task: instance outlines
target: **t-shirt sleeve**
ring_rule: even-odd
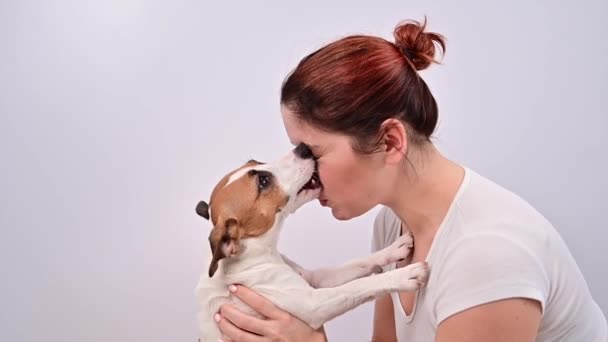
[[[386,209],[384,208],[379,211],[375,218],[373,226],[373,233],[372,238],[371,249],[372,253],[380,250],[387,246],[386,218]]]
[[[399,237],[400,231],[400,222],[393,212],[386,208],[383,208],[377,215],[374,222],[372,241],[371,247],[372,253],[376,252],[390,245]],[[392,264],[384,265],[382,268],[384,272],[388,271],[395,267],[393,262]]]
[[[549,289],[549,282],[541,260],[537,257],[524,245],[507,237],[493,234],[480,234],[475,236],[469,236],[459,241],[446,253],[444,258],[435,265],[431,265],[431,273],[437,272],[434,283],[427,286],[436,286],[434,302],[434,308],[438,325],[447,318],[457,313],[476,306],[500,300],[512,298],[525,298],[539,301],[544,311],[545,304]]]

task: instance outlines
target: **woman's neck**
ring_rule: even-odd
[[[429,248],[439,227],[443,221],[462,183],[465,173],[464,168],[443,156],[432,144],[415,149],[409,153],[406,169],[395,181],[395,189],[386,204],[401,219],[403,226],[407,227],[412,234],[419,247]]]

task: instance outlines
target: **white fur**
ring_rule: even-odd
[[[384,273],[374,274],[380,272],[382,267],[404,258],[408,255],[412,242],[411,235],[404,235],[389,247],[366,257],[350,262],[338,267],[309,271],[302,268],[278,252],[277,245],[284,219],[302,205],[318,196],[320,190],[305,190],[297,196],[297,192],[310,178],[314,169],[314,163],[310,160],[302,160],[291,153],[276,163],[257,166],[254,168],[267,170],[273,173],[284,190],[290,197],[285,209],[277,214],[273,227],[262,236],[242,240],[239,255],[221,260],[216,274],[210,279],[205,272],[201,277],[196,290],[200,305],[198,320],[202,342],[214,342],[219,340],[222,336],[213,318],[223,304],[231,302],[246,313],[255,314],[250,308],[229,293],[228,284],[243,284],[267,298],[277,306],[297,317],[316,329],[328,321],[352,309],[365,302],[392,291],[412,291],[421,287],[428,277],[428,266],[424,263],[418,263]],[[206,266],[211,261],[210,250],[207,255]]]
[[[251,166],[250,167],[246,167],[239,170],[233,173],[228,180],[224,187],[226,187],[243,176],[244,175],[249,171],[255,167]]]

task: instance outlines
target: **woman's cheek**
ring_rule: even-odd
[[[320,164],[318,166],[319,179],[320,178],[322,184],[325,185],[326,183],[329,184],[331,183],[329,176],[329,174],[327,168]]]

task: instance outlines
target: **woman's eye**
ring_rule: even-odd
[[[260,191],[265,189],[269,186],[270,182],[270,177],[266,175],[262,175],[260,174],[258,178],[258,187]]]

